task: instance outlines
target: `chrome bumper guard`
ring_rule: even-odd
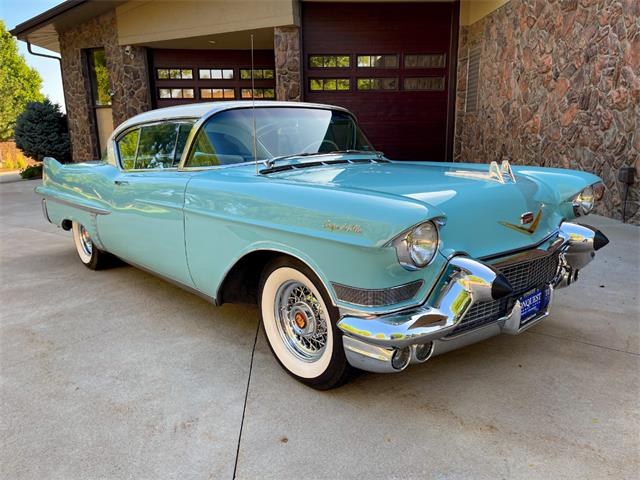
[[[401,312],[372,316],[344,315],[337,324],[343,333],[343,343],[347,359],[352,366],[364,370],[376,372],[396,372],[402,370],[411,363],[420,363],[451,348],[438,348],[441,343],[458,343],[462,346],[473,342],[457,342],[444,338],[452,332],[474,303],[504,298],[514,292],[506,278],[492,266],[467,257],[459,256],[451,258],[429,301],[421,307]],[[588,264],[595,255],[595,251],[607,244],[608,240],[603,234],[593,227],[565,222],[559,228],[560,265],[556,280],[549,287],[549,298],[546,309],[521,326],[521,305],[517,300],[508,315],[500,319],[492,326],[495,333],[519,334],[548,316],[553,297],[554,288],[563,288],[577,279],[578,271]],[[468,335],[467,339],[473,339],[473,331],[453,337],[453,339]]]

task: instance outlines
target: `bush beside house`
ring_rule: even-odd
[[[51,103],[47,98],[44,102],[32,102],[27,105],[23,113],[18,116],[15,127],[15,138],[16,146],[26,155],[41,163],[46,156],[53,157],[62,162],[71,161],[71,151],[66,116],[61,111],[59,105]],[[22,178],[31,178],[41,174],[41,164],[25,171]]]

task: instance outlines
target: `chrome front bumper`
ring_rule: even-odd
[[[376,372],[395,372],[403,370],[410,363],[424,362],[434,355],[455,349],[500,333],[519,334],[548,316],[554,289],[566,287],[577,279],[578,272],[592,260],[596,251],[609,242],[596,228],[565,222],[560,227],[553,249],[559,249],[559,266],[556,276],[548,286],[549,296],[546,307],[534,318],[521,325],[521,304],[517,299],[508,314],[491,324],[457,335],[451,335],[474,304],[503,298],[511,295],[513,290],[507,279],[494,266],[463,256],[452,257],[430,299],[420,307],[401,312],[374,316],[345,314],[337,324],[343,333],[343,344],[348,361],[356,368]]]

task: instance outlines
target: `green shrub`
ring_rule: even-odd
[[[15,139],[16,145],[25,155],[41,162],[45,156],[53,157],[62,162],[70,161],[71,155],[70,144],[66,116],[60,110],[60,106],[52,103],[47,99],[42,102],[32,102],[27,105],[23,113],[18,116],[15,127]]]
[[[41,163],[34,165],[30,165],[20,172],[20,176],[24,179],[28,179],[41,178],[42,176],[43,166]]]

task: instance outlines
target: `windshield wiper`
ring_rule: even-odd
[[[264,163],[267,168],[272,168],[276,161],[277,161],[300,157],[323,156],[328,155],[351,154],[368,154],[375,155],[378,159],[382,159],[384,154],[380,151],[372,150],[366,150],[347,149],[343,150],[338,150],[327,152],[303,152],[299,153],[280,156],[265,160]]]

